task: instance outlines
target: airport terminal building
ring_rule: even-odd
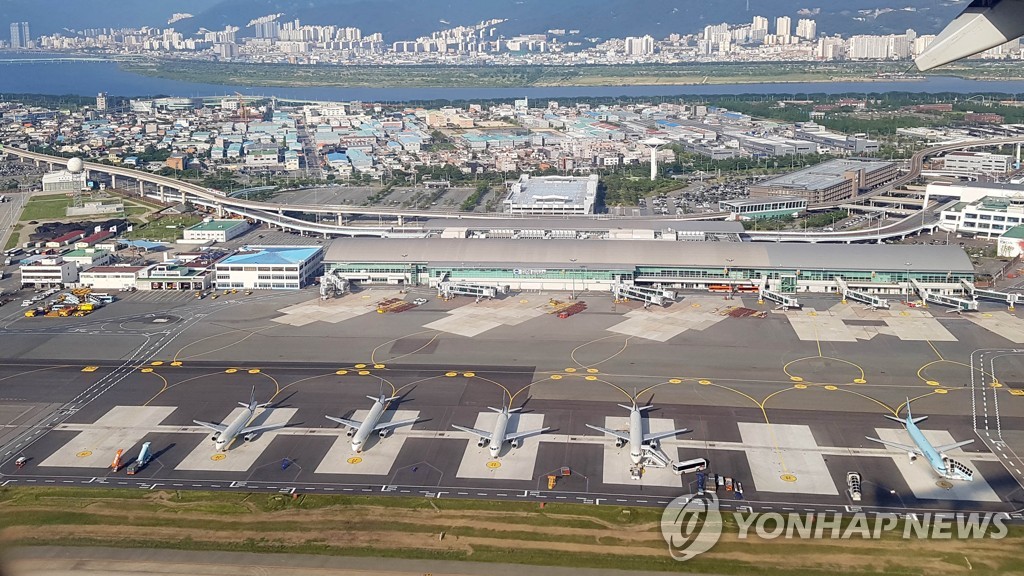
[[[939,293],[958,293],[961,289],[960,280],[974,281],[973,265],[962,249],[954,246],[912,245],[850,245],[761,243],[632,241],[500,239],[354,239],[337,240],[326,250],[324,272],[358,284],[434,286],[444,281],[461,281],[520,290],[584,290],[607,291],[617,283],[685,289],[711,289],[724,286],[749,287],[766,286],[782,293],[835,292],[839,276],[853,289],[879,294],[900,294],[906,292],[908,277]]]

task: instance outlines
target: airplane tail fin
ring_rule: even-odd
[[[629,411],[635,410],[633,409],[637,407],[634,405],[630,405],[619,404],[617,405]]]
[[[367,395],[366,397],[374,401],[379,401],[384,404],[400,399],[400,396],[395,396],[387,397],[382,394],[378,397]]]
[[[637,409],[642,412],[651,409],[655,406],[651,405],[645,405],[643,406],[638,406]]]
[[[514,408],[509,408],[508,411],[510,413],[518,412],[522,410],[522,408],[521,407],[518,407]]]

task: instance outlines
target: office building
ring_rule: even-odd
[[[287,246],[269,247],[251,246],[215,264],[215,285],[217,289],[291,289],[296,290],[310,284],[322,271],[324,252],[320,246]]]

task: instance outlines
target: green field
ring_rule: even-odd
[[[41,195],[33,196],[25,205],[20,219],[21,221],[44,220],[54,220],[66,218],[66,208],[71,205],[72,198],[64,194],[52,194],[50,195]]]
[[[133,223],[133,231],[125,234],[124,238],[135,240],[142,239],[156,241],[172,242],[183,238],[183,230],[202,221],[202,215],[182,215],[180,216],[166,216],[144,223]],[[129,215],[138,215],[140,207],[125,207]]]

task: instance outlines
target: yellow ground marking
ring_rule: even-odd
[[[351,457],[347,459],[347,463],[355,465],[360,463],[364,460],[360,457]]]
[[[462,374],[464,375],[462,376],[469,378],[475,377],[477,375],[473,372],[466,372]]]
[[[246,371],[250,374],[258,374],[262,371],[259,369],[250,369]]]
[[[224,371],[224,372],[230,374],[232,374],[238,372],[238,369],[234,368],[229,368]]]
[[[372,297],[369,295],[364,295],[360,297],[363,299],[368,299]]]
[[[386,367],[386,365],[385,364],[377,363],[378,364],[374,364],[373,367],[375,369],[382,369]]]
[[[211,456],[210,459],[213,461],[221,461],[225,459],[227,455],[220,453]]]
[[[1024,396],[1024,390],[1020,389],[1008,389],[1011,395],[1018,396]]]
[[[698,383],[701,385],[711,385],[713,381],[701,379],[703,380],[698,380]]]
[[[525,299],[520,299],[519,302],[521,304],[525,304],[529,303],[529,300]]]
[[[791,376],[790,379],[791,381],[796,382],[802,382],[804,379],[802,377],[796,376]]]
[[[697,303],[693,303],[695,304],[691,304],[692,309],[693,308],[697,308],[701,307],[701,304]]]
[[[799,383],[797,385],[796,383],[793,387],[797,389],[806,389],[809,387],[805,384]]]
[[[164,392],[169,388],[169,384],[167,379],[163,376],[153,371],[153,375],[161,379],[163,384],[161,389],[151,398],[142,405],[147,406],[158,396]],[[143,369],[144,372],[148,369]]]
[[[864,369],[857,364],[850,361],[835,357],[823,356],[819,354],[819,356],[810,356],[790,361],[783,366],[784,373],[792,379],[796,375],[790,372],[790,367],[801,362],[818,359],[829,360],[849,365],[856,369],[859,373],[859,377],[853,381],[862,380],[866,382]]]
[[[584,378],[587,380],[592,381],[597,380],[597,377],[595,376],[589,375]]]
[[[993,315],[989,313],[984,313],[983,312],[982,317],[989,318],[993,317]]]
[[[832,385],[828,385],[824,386],[824,389],[830,391],[834,391],[840,389],[836,386]]]
[[[445,375],[447,377],[453,377],[458,376],[458,373],[456,372],[446,372]]]
[[[90,456],[94,453],[91,451],[85,450],[87,451],[80,451],[75,455],[79,458],[85,458]]]
[[[936,360],[929,362],[924,365],[916,372],[919,379],[927,383],[930,380],[924,375],[928,368],[936,364],[945,363],[956,365],[971,370],[971,366],[965,363],[952,360],[943,359],[939,360]],[[987,376],[991,378],[993,375],[983,369],[979,369],[983,376]]]
[[[344,375],[348,373],[348,370],[347,370],[341,369],[343,370],[338,370],[334,373],[337,375]]]
[[[140,371],[140,372],[147,373],[153,372],[155,370],[152,368],[142,368]]]
[[[586,371],[591,374],[594,374],[599,373],[599,370],[594,368],[588,368]]]
[[[149,364],[152,366],[160,366],[164,364],[164,362],[162,361],[154,361]]]
[[[500,462],[495,460],[490,460],[492,461],[487,462],[486,466],[490,469],[496,469],[501,467],[501,463]]]
[[[576,360],[575,356],[576,352],[585,347],[598,342],[609,339],[621,336],[617,334],[613,334],[604,337],[589,341],[574,348],[570,354],[570,359],[580,367],[588,367]],[[601,361],[590,364],[589,367],[595,366],[611,360],[626,350],[630,337],[627,336],[624,341],[620,350]]]
[[[90,365],[92,366],[86,366],[81,369],[82,372],[92,372],[96,371],[99,367],[100,366],[94,366]]]
[[[926,384],[930,386],[939,386],[941,385],[940,382],[933,380],[930,380],[926,381]]]
[[[174,367],[178,367],[182,366],[182,362],[180,361],[173,361],[169,364]]]
[[[568,373],[574,373],[578,370],[575,368],[565,368],[565,370],[564,371]]]
[[[368,365],[361,363],[360,364],[356,364],[353,366],[357,369],[362,369],[366,367]]]
[[[403,339],[434,331],[433,337],[425,344],[419,348],[408,353],[388,359],[393,362],[397,360],[417,353],[431,344],[441,333],[434,330],[424,330],[387,341],[377,346],[371,351],[370,360],[375,363],[377,362],[376,357],[377,351],[384,347]]]
[[[852,381],[856,384],[866,384],[867,382],[867,380],[863,378],[857,378]]]
[[[1003,387],[1003,384],[997,381],[994,381],[989,385],[993,388],[999,388]]]
[[[514,396],[508,388],[502,384],[494,380],[485,377],[479,376],[475,376],[479,379],[493,384],[497,386],[504,391],[510,405],[511,405]]]
[[[559,380],[563,378],[563,376],[556,374],[555,375],[551,375],[550,378],[552,380]]]
[[[683,381],[681,379],[673,378],[672,380],[671,378],[668,382],[672,384],[681,384]]]
[[[781,479],[785,482],[792,483],[797,481],[797,477],[795,475],[786,473],[780,476]]]
[[[221,347],[183,358],[189,359],[207,355],[238,345],[253,336],[263,331],[277,326],[277,324],[273,324],[252,330],[244,329],[235,329],[202,338],[189,343],[180,348],[175,354],[172,360],[178,360],[182,353],[189,348],[204,341],[234,333],[248,330],[249,334],[235,342]]]
[[[906,311],[902,311],[898,313],[900,314],[898,315],[903,316],[909,316],[910,314],[910,313]]]
[[[359,372],[358,370],[358,375],[365,376],[371,374],[371,372],[367,370],[360,370]]]
[[[936,355],[940,361],[945,359],[937,349],[933,343],[929,340],[930,341],[926,341],[929,346]]]
[[[818,315],[816,311],[810,311],[809,313],[808,311],[808,316],[814,317]]]
[[[948,390],[943,388],[939,388],[939,389],[934,390],[934,393],[939,394],[947,394],[948,392]]]

